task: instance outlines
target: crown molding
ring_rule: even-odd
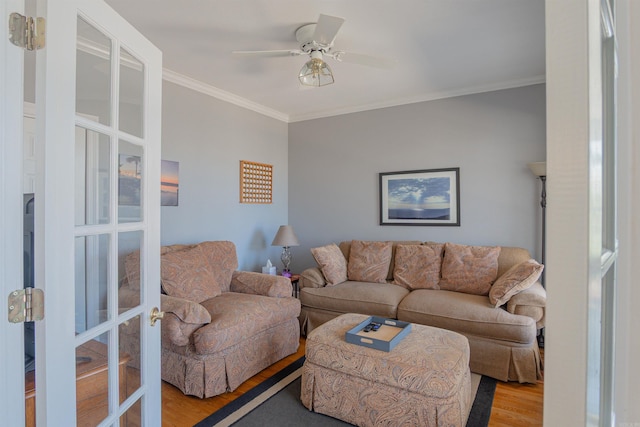
[[[353,113],[385,108],[430,101],[461,96],[527,86],[545,83],[546,79],[545,75],[542,75],[527,79],[523,79],[489,85],[479,86],[473,86],[457,90],[438,92],[423,94],[414,97],[400,98],[379,103],[374,103],[323,111],[307,114],[293,115],[289,116],[289,123],[297,122]]]
[[[423,94],[413,97],[400,98],[383,102],[358,105],[335,109],[321,111],[307,114],[291,115],[272,109],[186,76],[163,68],[163,79],[193,90],[250,110],[281,121],[288,123],[324,118],[341,115],[398,106],[474,94],[494,91],[545,83],[546,81],[545,75],[536,76],[532,78],[516,80],[481,86],[472,86],[456,90]]]
[[[202,82],[167,69],[163,69],[163,80],[182,86],[227,102],[253,111],[281,121],[288,122],[290,117],[286,114],[251,101]]]

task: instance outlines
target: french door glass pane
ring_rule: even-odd
[[[617,203],[616,184],[616,121],[616,93],[617,89],[616,72],[617,55],[616,48],[616,42],[613,33],[608,38],[605,33],[602,42],[602,97],[603,101],[602,170],[602,231],[603,253],[607,251],[616,251],[617,240],[616,223],[616,207]],[[609,27],[613,32],[615,27],[614,22],[603,23],[603,27]],[[604,2],[602,7],[608,7],[609,12],[615,10]],[[607,13],[603,13],[603,19],[607,16],[611,19],[614,18]]]
[[[119,326],[119,341],[120,345],[119,360],[119,364],[123,369],[123,377],[120,383],[120,390],[119,403],[121,404],[139,388],[141,384],[141,348],[140,344],[141,332],[141,316],[139,315],[133,318],[123,322]]]
[[[112,43],[110,39],[83,19],[79,17],[77,21],[77,34],[76,69],[77,73],[76,86],[76,113],[105,125],[111,124],[111,86],[112,82],[111,73]]]
[[[142,170],[144,161],[143,154],[143,147],[121,140],[119,143],[118,160],[118,205],[119,223],[134,222],[142,221],[142,191],[143,187],[142,176]]]
[[[120,427],[138,427],[142,425],[141,419],[142,407],[140,398],[137,402],[132,405],[120,419]]]
[[[141,287],[140,285],[143,275],[142,267],[140,263],[140,251],[143,234],[143,231],[132,231],[130,232],[120,232],[118,235],[118,274],[120,286],[118,290],[118,312],[123,313],[128,310],[137,307],[141,301]]]
[[[92,427],[97,425],[108,416],[109,412],[108,380],[109,376],[108,351],[109,346],[108,333],[104,333],[94,339],[86,342],[76,348],[76,391],[77,409],[76,418],[78,427]]]
[[[143,132],[143,115],[144,79],[144,65],[136,58],[125,49],[120,49],[120,72],[119,103],[119,129],[137,137],[144,137]]]
[[[119,323],[119,359],[124,382],[120,382],[120,400],[121,404],[141,386],[141,331],[142,326],[140,314],[129,319],[126,313],[138,307],[141,301],[141,288],[140,283],[144,276],[144,272],[140,260],[141,243],[144,235],[142,231],[118,232],[118,272],[120,285],[118,291],[118,312],[127,319]],[[140,405],[136,404],[128,410],[126,415],[121,418],[121,425],[137,425],[134,420],[140,420]]]
[[[75,240],[75,313],[76,333],[84,332],[104,322],[109,320],[108,302],[109,254],[109,234],[78,237]]]
[[[110,195],[110,145],[108,136],[82,127],[76,127],[75,170],[75,181],[76,185],[75,194],[75,225],[92,225],[109,223],[110,215],[109,203]]]

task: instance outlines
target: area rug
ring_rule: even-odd
[[[302,368],[305,358],[301,358],[286,367],[273,376],[215,412],[193,427],[263,427],[267,426],[290,427],[338,427],[351,425],[340,420],[307,410],[300,401],[300,389]],[[486,427],[489,421],[496,385],[496,380],[488,377],[472,374],[472,388],[476,393],[466,427]]]

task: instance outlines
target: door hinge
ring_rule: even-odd
[[[16,290],[10,293],[8,299],[8,321],[11,323],[16,323],[38,321],[44,319],[44,292],[40,289],[27,287],[27,288]]]
[[[41,49],[45,46],[45,32],[46,22],[44,18],[39,18],[27,17],[15,12],[10,15],[9,22],[9,40],[15,45],[30,51],[34,50]]]

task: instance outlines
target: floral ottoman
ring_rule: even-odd
[[[306,341],[306,360],[303,367],[301,401],[309,409],[360,426],[394,426],[398,425],[429,426],[465,426],[471,406],[471,388],[469,364],[469,347],[467,339],[458,333],[413,323],[411,331],[390,353],[345,342],[345,333],[369,317],[358,314],[344,314],[322,325],[310,333]]]

